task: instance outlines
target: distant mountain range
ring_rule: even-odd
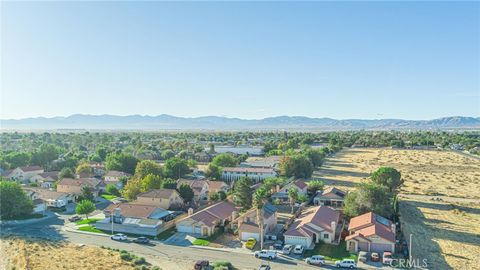
[[[371,120],[353,119],[339,120],[328,118],[313,118],[298,116],[282,116],[253,120],[212,116],[190,118],[173,116],[164,114],[156,116],[148,116],[134,115],[126,116],[104,115],[90,115],[76,114],[66,117],[58,117],[48,118],[42,117],[13,120],[0,120],[0,126],[2,130],[58,130],[65,129],[110,130],[233,130],[287,130],[306,131],[359,130],[416,130],[439,129],[445,130],[450,129],[480,129],[480,117],[465,117],[461,116],[447,117],[430,120],[417,120],[385,119]]]

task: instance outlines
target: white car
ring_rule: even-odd
[[[272,250],[262,250],[260,251],[256,251],[254,254],[255,257],[258,258],[266,258],[272,260],[278,257],[276,251]]]
[[[356,264],[354,260],[350,259],[343,259],[343,260],[335,262],[335,266],[338,268],[349,268],[351,269],[356,268]]]
[[[310,257],[309,257],[305,259],[305,262],[308,264],[318,265],[322,265],[325,264],[325,261],[323,256],[319,255],[315,255]]]
[[[112,235],[110,238],[113,240],[121,241],[125,241],[127,240],[127,236],[123,234],[119,233],[119,234]]]
[[[282,250],[282,253],[286,255],[290,254],[293,248],[293,246],[291,245],[285,245]]]
[[[293,253],[296,254],[303,254],[304,250],[304,247],[301,245],[296,245],[293,250]]]

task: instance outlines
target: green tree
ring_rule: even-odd
[[[307,189],[310,194],[316,194],[318,190],[319,191],[322,191],[324,187],[324,185],[323,181],[317,180],[314,180],[307,182]]]
[[[207,168],[206,173],[205,171],[205,176],[212,179],[219,180],[221,179],[222,172],[222,168],[214,164],[210,163]]]
[[[141,187],[142,183],[141,179],[134,178],[130,180],[126,183],[126,184],[122,190],[122,193],[123,197],[130,201],[135,200],[138,194],[142,192]]]
[[[88,162],[84,161],[77,166],[76,170],[76,174],[79,175],[83,174],[92,175],[93,171]]]
[[[125,172],[130,174],[134,174],[136,166],[139,160],[132,155],[123,153],[112,153],[107,156],[105,165],[107,170],[113,170]]]
[[[0,217],[3,219],[13,219],[24,215],[28,215],[32,213],[33,209],[33,203],[24,192],[19,184],[15,182],[5,181],[0,181]]]
[[[177,179],[180,178],[186,174],[190,171],[186,160],[176,157],[174,157],[167,160],[166,160],[164,168],[164,172],[166,177]]]
[[[213,193],[209,194],[209,201],[210,201],[214,202],[219,200],[219,196],[218,193]]]
[[[81,198],[85,200],[95,201],[94,200],[94,196],[92,192],[92,188],[87,186],[83,186],[85,187],[82,187]]]
[[[325,154],[322,150],[316,149],[309,149],[305,151],[305,154],[311,162],[314,168],[320,166],[323,162],[326,155]]]
[[[223,191],[218,191],[217,193],[219,197],[219,200],[223,200],[222,201],[226,199],[227,198],[227,194]]]
[[[120,193],[116,186],[113,184],[108,184],[105,189],[107,193],[115,196],[120,196]]]
[[[68,178],[75,178],[75,175],[72,169],[68,167],[63,167],[65,168],[62,168],[58,175],[59,179]]]
[[[392,216],[393,212],[392,198],[392,193],[389,192],[388,188],[374,183],[365,182],[360,184],[359,184],[356,190],[347,194],[345,201],[344,214],[349,217],[353,217],[369,212],[374,212],[380,215],[388,218]]]
[[[291,208],[291,212],[293,215],[294,211],[294,208],[295,204],[299,198],[298,190],[295,188],[290,188],[288,191],[289,202],[290,202]]]
[[[175,154],[172,150],[166,149],[168,150],[163,151],[161,155],[161,157],[165,160],[169,159],[175,156]]]
[[[54,160],[58,158],[58,150],[54,145],[50,144],[42,144],[39,149],[33,152],[31,158],[31,163],[35,165],[38,165],[43,167],[47,167]]]
[[[243,207],[243,209],[247,209],[251,208],[252,204],[252,191],[251,187],[253,183],[251,179],[247,177],[243,177],[241,178],[235,182],[234,188],[234,192],[235,198],[236,203]]]
[[[239,164],[239,160],[231,154],[229,153],[222,153],[213,158],[212,163],[220,167],[234,167],[238,165]]]
[[[137,165],[135,171],[135,177],[141,179],[145,177],[149,174],[151,174],[159,176],[163,176],[163,173],[162,168],[159,164],[154,161],[150,160],[141,160]]]
[[[374,183],[384,186],[388,188],[390,192],[394,192],[395,191],[402,185],[403,181],[402,181],[400,172],[395,169],[391,167],[381,167],[374,172],[372,173],[371,178]]]
[[[310,178],[313,172],[313,166],[309,159],[304,155],[298,154],[290,156],[286,156],[282,158],[280,164],[280,168],[282,175],[289,177],[293,176],[297,178]]]
[[[4,160],[9,164],[10,168],[14,168],[26,166],[30,163],[31,156],[29,153],[21,152],[12,152],[6,155],[5,154]]]
[[[189,202],[193,199],[194,195],[194,193],[190,186],[186,184],[181,184],[178,190],[178,191],[180,195],[184,200],[185,202]]]
[[[141,191],[144,192],[148,191],[152,189],[160,189],[162,185],[162,180],[160,176],[152,174],[149,174],[142,179],[141,184]]]
[[[253,196],[253,206],[255,207],[256,211],[256,217],[257,223],[259,227],[260,233],[260,247],[261,251],[263,249],[264,229],[264,216],[263,211],[268,192],[265,188],[261,187],[255,191],[255,192]]]
[[[77,214],[81,215],[85,215],[86,219],[88,219],[88,215],[94,211],[96,210],[95,204],[92,201],[88,200],[83,200],[79,203],[78,203],[75,210]]]
[[[106,161],[105,160],[108,154],[108,150],[103,146],[101,146],[96,149],[96,153],[100,158],[102,161]]]
[[[177,185],[177,182],[175,180],[171,179],[164,179],[161,184],[161,188],[164,189],[176,189]]]

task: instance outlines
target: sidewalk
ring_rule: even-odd
[[[188,247],[192,248],[203,249],[224,252],[229,252],[245,254],[252,254],[253,257],[253,253],[251,251],[243,249],[244,248],[219,248],[204,246],[199,246],[193,245]]]

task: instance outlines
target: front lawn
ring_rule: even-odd
[[[173,227],[171,228],[166,230],[157,235],[157,239],[162,241],[167,239],[176,233],[175,227]]]
[[[344,259],[354,259],[356,262],[357,256],[357,255],[350,252],[346,250],[346,246],[345,241],[341,241],[339,245],[327,244],[323,243],[317,244],[313,250],[306,250],[304,256],[307,257],[314,255],[321,255],[325,257],[325,260],[332,261],[334,261]]]
[[[117,198],[117,196],[108,194],[102,194],[101,197],[107,200],[113,201],[112,200],[116,198]]]
[[[102,219],[98,218],[89,218],[91,219],[86,219],[78,221],[75,222],[76,225],[80,225],[89,224],[95,223],[97,221]]]
[[[86,225],[88,226],[83,226],[78,228],[79,231],[83,231],[97,233],[106,234],[105,232],[94,227],[90,225]]]
[[[199,238],[195,240],[194,240],[192,244],[194,245],[201,246],[208,246],[210,243],[211,242],[205,239],[201,239]]]

